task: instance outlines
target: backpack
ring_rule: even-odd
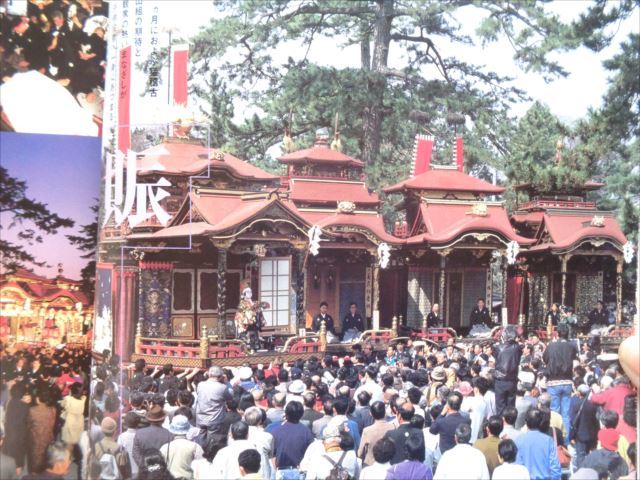
[[[106,480],[124,480],[132,478],[131,462],[127,451],[120,445],[114,453],[104,449],[102,442],[98,442],[95,447],[94,454],[94,461],[100,464],[100,478]]]
[[[323,455],[333,466],[329,474],[326,478],[326,480],[350,480],[351,477],[348,471],[342,464],[343,461],[348,451],[343,451],[340,458],[337,463],[330,457],[327,455]]]

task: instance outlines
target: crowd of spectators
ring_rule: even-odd
[[[89,467],[96,478],[118,478],[234,479],[238,478],[317,479],[552,479],[569,478],[594,480],[635,478],[636,393],[617,363],[601,364],[587,345],[581,352],[560,327],[558,339],[546,345],[536,337],[518,338],[508,332],[500,343],[462,347],[451,342],[443,348],[429,348],[421,342],[400,344],[378,354],[370,345],[348,357],[325,357],[228,369],[212,366],[206,373],[194,368],[178,372],[170,365],[152,369],[139,359],[130,371],[120,372],[118,358],[97,366],[94,377],[91,436],[95,448]]]
[[[35,71],[52,79],[68,89],[81,106],[91,111],[95,115],[101,118],[102,91],[104,87],[104,77],[106,57],[106,40],[107,4],[97,0],[39,0],[28,2],[26,11],[24,15],[13,14],[4,7],[0,9],[0,56],[2,60],[2,72],[0,83],[6,82],[17,72]]]
[[[0,396],[0,437],[2,444],[0,467],[0,478],[7,480],[22,478],[32,479],[43,478],[63,478],[59,475],[64,472],[70,479],[80,474],[82,451],[82,438],[85,431],[88,412],[89,377],[91,360],[88,350],[73,348],[27,347],[19,349],[0,344],[0,364],[2,375],[2,384]]]

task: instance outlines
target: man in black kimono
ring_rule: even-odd
[[[489,311],[485,305],[485,301],[483,298],[479,298],[477,302],[477,306],[473,309],[470,315],[470,324],[472,328],[476,325],[484,325],[488,328],[492,328],[492,323],[491,316]]]
[[[325,300],[320,303],[320,313],[315,316],[312,323],[312,330],[317,333],[319,333],[322,321],[325,321],[326,330],[328,335],[328,342],[330,337],[337,338],[333,318],[327,313],[328,309],[328,304]]]
[[[589,327],[590,331],[595,325],[601,325],[605,326],[609,324],[608,317],[609,319],[609,314],[602,301],[598,301],[595,308],[590,312],[588,316],[589,320]]]
[[[351,330],[357,330],[358,334],[362,333],[364,330],[364,322],[361,315],[358,311],[357,305],[355,302],[351,302],[349,306],[349,313],[347,313],[343,319],[342,326],[342,337],[344,338],[345,333]]]

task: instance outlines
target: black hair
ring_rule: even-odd
[[[241,452],[238,457],[238,465],[244,469],[248,473],[256,473],[260,470],[261,456],[259,452],[255,449],[248,449]]]
[[[352,308],[350,307],[355,305],[357,308],[357,303],[358,302],[353,301],[349,302],[349,308]]]
[[[425,425],[425,420],[423,416],[417,414],[412,416],[410,421],[410,425],[412,428],[416,428],[421,430],[424,429]]]
[[[134,412],[130,411],[124,417],[124,424],[126,425],[127,429],[137,429],[141,421],[141,416],[139,415]]]
[[[487,427],[492,436],[498,437],[503,429],[503,422],[500,416],[495,415],[488,418]]]
[[[385,404],[381,401],[376,401],[371,404],[370,409],[371,414],[374,420],[380,420],[385,418],[386,411],[385,406]]]
[[[144,399],[145,397],[143,393],[138,391],[133,391],[135,392],[131,392],[129,399],[130,405],[133,407],[140,407],[143,405]]]
[[[166,399],[167,403],[171,406],[176,406],[176,405],[178,398],[178,392],[177,390],[173,388],[169,388],[166,392]]]
[[[322,308],[322,306],[327,306],[328,308],[328,303],[326,301],[322,301],[319,306],[319,308]]]
[[[308,391],[303,394],[303,401],[305,406],[309,408],[313,408],[315,404],[316,398],[315,394],[312,392]]]
[[[484,396],[489,389],[490,385],[487,379],[483,377],[479,376],[474,378],[473,383],[473,387],[478,388],[480,394]]]
[[[190,407],[184,406],[180,406],[182,407],[177,408],[174,413],[174,416],[181,415],[185,416],[189,421],[193,420],[193,411]]]
[[[304,409],[303,405],[299,402],[295,401],[291,401],[286,405],[285,412],[285,416],[286,420],[290,423],[294,423],[295,425],[297,422],[298,424],[304,413]],[[346,413],[346,407],[345,410]]]
[[[526,415],[525,422],[529,430],[540,430],[544,420],[544,414],[540,409],[536,408],[532,408],[528,410]]]
[[[344,415],[347,413],[349,406],[349,401],[347,398],[343,397],[338,397],[334,400],[333,404],[333,408],[339,416],[340,415]]]
[[[371,400],[371,395],[368,391],[364,390],[362,390],[357,396],[358,401],[360,405],[364,406],[368,406]]]
[[[459,411],[461,407],[462,401],[462,397],[459,393],[455,392],[449,395],[447,399],[447,403],[449,407],[450,408],[455,411]]]
[[[78,382],[74,382],[71,386],[70,388],[70,392],[72,396],[79,399],[82,395],[83,391],[83,384]]]
[[[162,479],[163,480],[172,478],[171,474],[168,471],[166,462],[164,457],[158,449],[145,449],[142,453],[142,461],[139,467],[139,474],[138,478],[144,480],[152,480],[150,479],[158,480]]]
[[[467,423],[462,423],[455,429],[455,436],[457,443],[462,444],[469,444],[471,437],[471,428]]]
[[[407,394],[408,398],[412,404],[416,405],[419,404],[422,393],[418,388],[414,387],[413,387],[408,390]]]
[[[240,398],[239,402],[238,403],[238,409],[242,411],[246,411],[249,408],[255,406],[255,400],[251,393],[244,393]]]
[[[203,447],[203,456],[208,462],[212,462],[219,450],[225,447],[227,442],[227,436],[220,434],[208,435],[205,443]]]
[[[623,413],[622,417],[625,422],[626,423],[634,428],[637,427],[637,416],[636,414],[638,406],[638,400],[636,395],[627,395],[624,400]]]
[[[514,407],[506,407],[503,411],[502,415],[504,419],[504,420],[507,424],[512,426],[515,425],[517,419],[518,413],[517,409]]]
[[[178,394],[178,401],[181,405],[190,407],[193,403],[194,399],[192,393],[186,390],[181,390]]]
[[[326,395],[323,400],[323,410],[326,416],[327,415],[332,415],[333,411],[333,407],[334,399],[332,396]]]
[[[146,361],[143,359],[137,359],[135,362],[135,372],[140,372],[141,374],[144,370],[146,366]]]
[[[406,438],[405,443],[405,454],[407,459],[411,461],[417,461],[421,463],[425,462],[425,445],[424,436],[421,431],[415,430],[410,430]]]
[[[374,444],[373,449],[373,454],[374,460],[378,463],[383,464],[389,462],[393,457],[395,453],[395,445],[393,441],[387,437],[383,437]]]
[[[231,435],[234,440],[247,439],[249,431],[249,427],[247,423],[243,421],[237,421],[231,425],[230,431]],[[290,402],[293,403],[298,403],[296,402]]]
[[[567,325],[563,323],[557,326],[557,330],[558,336],[559,338],[567,340],[569,335],[569,329]]]
[[[637,449],[637,445],[635,441],[628,446],[627,453],[627,455],[631,462],[635,469],[636,466],[637,468],[636,461]]]
[[[499,442],[498,451],[499,455],[505,463],[512,463],[516,461],[518,449],[514,441],[510,439],[506,439]]]
[[[400,406],[399,410],[400,416],[404,422],[409,422],[414,415],[415,410],[413,406],[410,402],[405,402]]]
[[[616,411],[608,410],[601,414],[600,420],[605,428],[616,428],[618,424],[619,420],[619,416]]]
[[[429,413],[432,419],[434,420],[439,417],[442,411],[444,406],[441,404],[435,404],[430,408]]]

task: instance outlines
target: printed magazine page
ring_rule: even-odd
[[[354,479],[637,479],[638,391],[640,385],[638,242],[640,207],[638,140],[640,8],[636,2],[427,2],[420,0],[330,1],[4,0],[0,2],[1,234],[0,328],[2,333],[1,479]]]

